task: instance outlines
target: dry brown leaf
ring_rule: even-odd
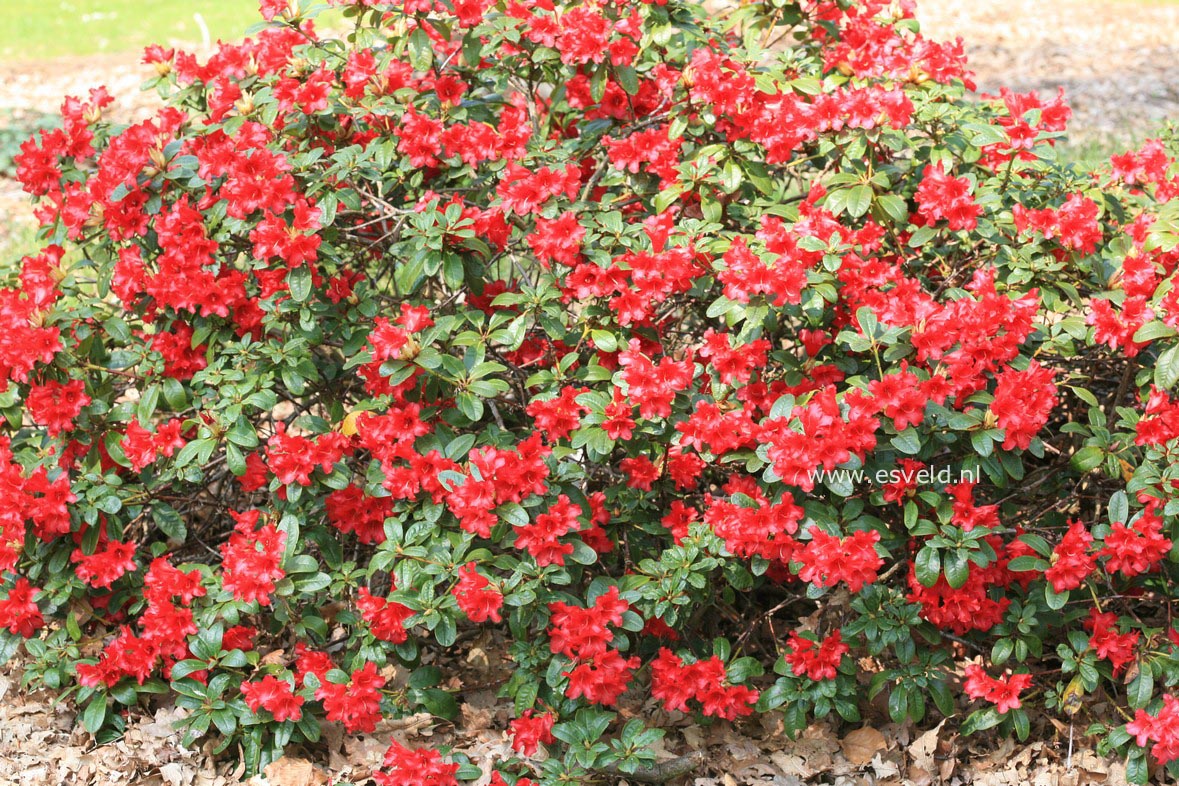
[[[932,773],[937,771],[935,756],[938,746],[940,733],[945,723],[945,718],[936,727],[925,732],[916,739],[907,749],[913,766],[919,768],[927,773]]]
[[[471,733],[490,728],[495,714],[493,709],[476,707],[469,703],[465,702],[460,705],[460,710],[462,718],[462,726],[465,732]]]
[[[868,764],[878,752],[887,749],[887,741],[880,731],[872,727],[864,727],[848,733],[840,743],[844,755],[855,767],[862,767]]]
[[[329,783],[329,777],[306,759],[300,759],[283,756],[263,769],[263,773],[269,786],[323,786]]]
[[[260,658],[259,664],[263,665],[281,665],[285,663],[285,650],[281,649],[275,649],[268,652]]]
[[[912,764],[907,771],[907,782],[913,786],[930,786],[933,782],[933,777],[930,772],[921,767]]]
[[[160,765],[159,773],[164,782],[169,786],[193,786],[196,779],[197,773],[196,769],[191,766],[185,766],[176,762]]]
[[[878,752],[871,761],[872,774],[878,782],[888,781],[900,775],[900,765],[891,758],[886,759]]]

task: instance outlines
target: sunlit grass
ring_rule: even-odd
[[[37,253],[42,247],[36,236],[37,227],[35,221],[12,217],[12,207],[7,204],[0,210],[4,210],[6,224],[0,231],[0,286],[12,285],[12,280],[19,269],[19,262],[22,257]]]
[[[257,0],[0,0],[0,61],[21,61],[42,60],[59,57],[135,53],[150,43],[200,45],[206,37],[197,15],[206,27],[210,41],[240,39],[248,27],[260,20]]]

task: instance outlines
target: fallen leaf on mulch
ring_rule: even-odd
[[[872,727],[865,727],[853,731],[844,737],[840,744],[842,752],[849,762],[855,766],[860,767],[867,765],[875,757],[876,753],[887,748],[887,741],[880,731]]]
[[[940,734],[946,722],[944,718],[936,727],[921,734],[907,749],[910,759],[909,779],[913,781],[915,786],[926,786],[932,782],[935,775],[940,775],[943,781],[948,778],[948,773],[943,775],[940,771],[939,764],[936,758],[940,740]]]
[[[324,786],[329,783],[329,777],[321,770],[306,759],[294,758],[284,756],[264,768],[263,775],[265,779],[262,783],[268,786]]]

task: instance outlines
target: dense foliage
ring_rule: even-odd
[[[119,735],[125,707],[175,699],[191,739],[214,733],[256,767],[293,743],[317,741],[322,718],[355,733],[411,710],[454,715],[446,672],[486,630],[500,631],[515,672],[502,686],[518,713],[509,730],[518,754],[492,782],[570,784],[647,765],[659,735],[643,705],[728,720],[778,710],[792,733],[818,718],[913,720],[958,714],[963,733],[993,728],[1022,737],[1054,716],[1127,755],[1133,779],[1179,756],[1179,634],[1172,621],[1179,415],[1179,291],[1174,288],[1179,189],[1166,143],[1153,141],[1095,174],[1056,163],[1069,112],[1062,96],[975,96],[960,44],[923,39],[907,2],[820,0],[749,2],[715,15],[685,1],[585,3],[556,0],[343,1],[347,35],[317,35],[308,2],[264,0],[266,23],[244,44],[223,45],[207,62],[155,46],[146,53],[168,108],[129,128],[105,120],[106,93],[66,101],[63,126],[24,144],[17,173],[38,206],[46,246],[0,294],[2,652],[27,651],[29,680],[73,695],[100,741]],[[479,774],[462,756],[391,747],[385,783],[447,783]]]

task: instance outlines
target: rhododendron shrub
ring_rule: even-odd
[[[493,782],[568,784],[652,763],[661,718],[684,715],[740,724],[777,711],[792,734],[815,720],[922,722],[953,715],[963,732],[993,729],[1022,737],[1059,716],[1127,755],[1134,779],[1179,756],[1173,614],[1179,435],[1179,185],[1168,141],[1151,141],[1092,173],[1057,162],[1070,113],[1062,95],[976,95],[960,44],[922,37],[909,2],[745,2],[716,15],[682,0],[341,2],[348,33],[323,35],[310,2],[266,0],[256,34],[205,59],[155,46],[145,54],[167,106],[130,127],[110,123],[105,90],[64,102],[64,124],[25,143],[16,165],[42,225],[43,251],[22,259],[0,295],[0,624],[4,655],[24,650],[28,681],[72,693],[100,741],[119,735],[129,707],[175,701],[189,740],[212,734],[256,768],[291,744],[315,744],[326,721],[358,734],[407,712],[455,715],[462,688],[444,668],[475,646],[503,655],[514,717],[503,731],[516,751]],[[461,754],[396,747],[387,754],[384,782],[451,783],[479,775]]]

